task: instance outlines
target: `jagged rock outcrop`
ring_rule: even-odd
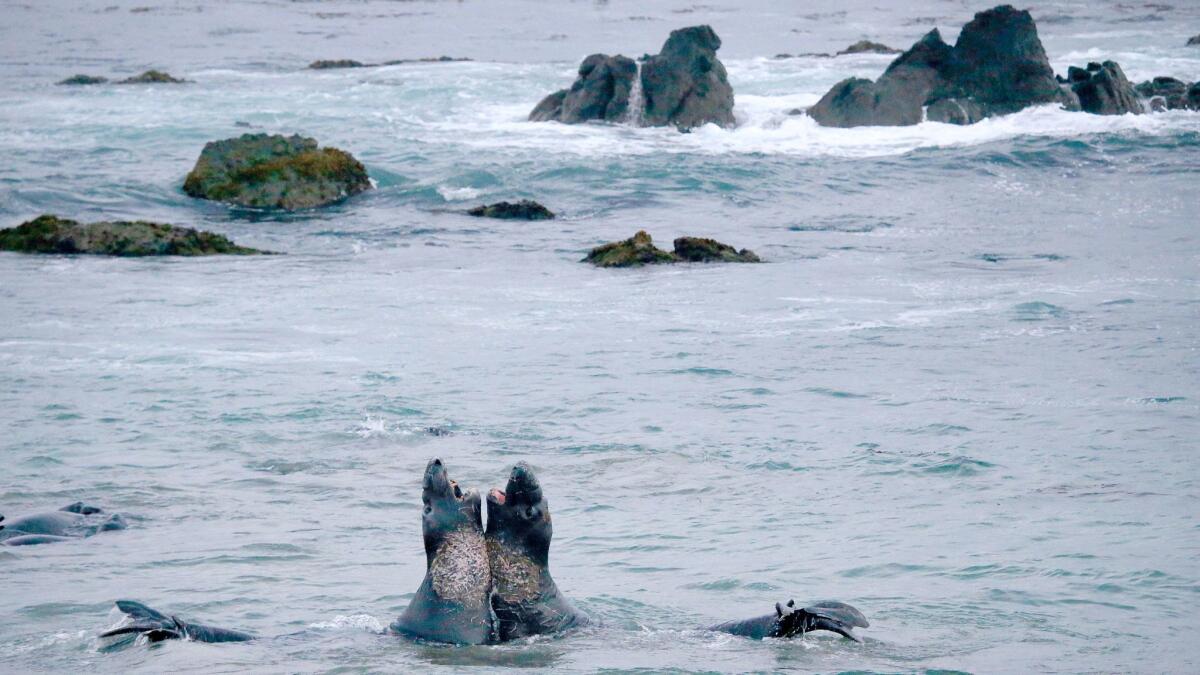
[[[581,262],[588,262],[599,267],[635,267],[650,264],[666,264],[684,262],[760,262],[758,256],[746,249],[739,250],[711,239],[691,237],[681,237],[674,240],[674,252],[669,252],[655,247],[650,236],[644,231],[639,231],[632,238],[622,241],[609,243],[592,249]]]
[[[0,250],[34,253],[67,254],[89,254],[119,256],[194,256],[225,254],[240,255],[262,254],[264,251],[238,246],[222,235],[188,228],[143,221],[120,221],[85,224],[51,215],[43,215],[16,227],[0,230]]]
[[[1190,109],[1200,109],[1200,101],[1193,102],[1189,101],[1188,93],[1192,86],[1185,82],[1172,77],[1159,76],[1149,81],[1145,81],[1136,85],[1134,89],[1138,95],[1151,101],[1152,105],[1161,105],[1161,110]],[[1156,99],[1160,100],[1162,104],[1153,104]]]
[[[529,116],[530,121],[558,121],[566,123],[575,123],[597,120],[613,122],[622,120],[627,114],[630,96],[638,66],[631,59],[619,55],[593,54],[585,59],[580,65],[577,78],[570,89],[558,91],[548,96],[536,106]]]
[[[645,58],[641,68],[639,109],[631,111],[629,107],[638,72],[637,63],[622,55],[592,54],[581,63],[576,80],[570,88],[551,93],[540,102],[529,115],[530,121],[556,121],[574,123],[596,120],[615,122],[630,119],[649,126],[674,126],[684,131],[709,123],[725,126],[733,126],[733,93],[724,67],[715,54],[721,43],[710,26],[697,26],[673,31],[659,54]]]
[[[117,81],[116,84],[178,84],[187,83],[187,80],[176,78],[162,71],[152,69],[135,76],[130,77]]]
[[[1079,101],[1080,107],[1084,112],[1101,115],[1140,114],[1144,112],[1142,105],[1133,86],[1127,79],[1119,65],[1111,60],[1102,63],[1090,62],[1086,68],[1069,67],[1067,79]]]
[[[288,210],[311,208],[329,204],[369,189],[371,185],[365,167],[350,154],[335,148],[319,148],[316,140],[295,135],[290,136],[259,134],[246,134],[241,137],[211,142],[206,145],[182,188],[190,196],[258,208],[274,208]]]
[[[809,110],[810,115],[824,126],[850,127],[868,125],[895,126],[916,124],[925,119],[925,107],[929,109],[928,120],[963,124],[975,122],[987,116],[1011,113],[1032,105],[1047,103],[1058,103],[1072,109],[1078,108],[1076,97],[1057,83],[1037,33],[1035,24],[1029,12],[1004,5],[978,13],[963,29],[955,45],[950,47],[935,28],[897,58],[877,81],[852,78],[839,83]]]
[[[108,82],[108,78],[101,76],[92,76],[84,74],[78,74],[64,79],[56,83],[60,85],[77,86],[103,84]]]
[[[516,220],[546,220],[555,218],[555,214],[541,204],[531,200],[522,200],[515,203],[504,201],[488,205],[482,205],[468,210],[467,214],[472,216]]]
[[[734,126],[733,108],[734,100],[732,87],[728,83],[726,70],[715,54],[722,42],[709,25],[700,25],[676,30],[671,33],[659,54],[645,59],[641,71],[642,94],[645,106],[642,118],[644,124],[651,126],[671,125],[685,131],[711,122],[723,127]]]

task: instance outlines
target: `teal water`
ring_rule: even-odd
[[[13,517],[82,499],[126,515],[130,529],[52,546],[0,549],[0,671],[452,671],[469,665],[557,670],[1190,672],[1198,669],[1195,606],[1200,594],[1196,442],[1200,409],[1197,195],[1200,113],[1104,118],[1037,109],[968,127],[826,130],[790,114],[848,75],[878,76],[887,57],[773,60],[775,52],[832,51],[865,36],[905,47],[934,23],[950,38],[977,7],[932,1],[876,9],[871,3],[708,3],[117,3],[6,5],[0,35],[0,226],[50,211],[79,219],[146,218],[200,227],[288,255],[261,259],[131,260],[0,255],[0,513]],[[600,624],[568,636],[480,649],[417,645],[381,633],[408,603],[425,570],[418,518],[421,468],[438,455],[464,485],[497,486],[520,458],[536,466],[556,518],[553,569],[560,587]],[[668,130],[524,123],[540,96],[564,85],[589,51],[655,52],[672,27],[712,23],[737,96],[738,130]],[[186,198],[179,187],[204,143],[246,131],[305,133],[360,157],[379,188],[328,210],[285,216],[242,212]],[[1157,75],[1200,78],[1200,50],[1182,47],[1200,23],[1200,8],[1055,1],[1033,9],[1055,69],[1110,56],[1136,81]],[[764,613],[787,598],[850,601],[872,619],[863,646],[821,635],[764,644],[696,630],[707,624]],[[686,233],[756,250],[768,264],[604,271],[577,264],[589,247],[646,229],[661,243]],[[111,601],[128,597],[206,623],[250,630],[268,639],[238,646],[177,643],[104,652],[93,636],[117,622]],[[57,88],[51,83],[76,72],[123,76],[155,65],[196,81],[184,87]],[[480,202],[535,197],[563,216],[537,224],[482,221],[455,213]],[[446,54],[476,62],[328,72],[302,70],[314,58],[386,59]]]

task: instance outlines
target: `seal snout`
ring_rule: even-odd
[[[530,466],[524,462],[520,462],[512,468],[506,489],[503,494],[506,499],[500,500],[501,505],[507,500],[525,503],[534,503],[541,500],[541,492],[540,485]]]
[[[506,494],[498,488],[492,488],[488,494],[489,501],[501,505],[505,504]]]

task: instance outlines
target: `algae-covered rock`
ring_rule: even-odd
[[[58,85],[77,86],[103,84],[108,82],[108,78],[101,76],[92,76],[84,74],[77,74],[57,82]]]
[[[138,75],[117,81],[117,84],[177,84],[186,83],[187,80],[175,78],[167,73],[152,69],[144,72]]]
[[[335,60],[316,60],[309,64],[307,68],[316,70],[333,69],[360,68],[367,67],[368,64],[355,60],[349,59],[337,59]]]
[[[633,267],[645,265],[677,262],[678,258],[673,253],[662,250],[654,246],[650,235],[643,231],[639,231],[631,238],[623,241],[606,244],[592,249],[581,262],[588,262],[599,267]]]
[[[545,220],[554,218],[555,214],[539,203],[529,200],[522,200],[515,203],[504,201],[488,205],[483,205],[467,210],[468,215],[479,217],[484,217],[502,219],[531,220]]]
[[[258,208],[275,208],[289,210],[312,208],[332,203],[369,189],[371,185],[365,167],[350,154],[335,148],[319,148],[316,140],[296,135],[290,136],[259,134],[246,134],[240,137],[207,143],[182,188],[190,196]]]
[[[899,54],[904,51],[879,43],[868,40],[861,40],[837,52],[835,56],[867,53],[882,54]]]
[[[756,263],[761,261],[757,255],[747,249],[738,250],[731,246],[708,238],[688,237],[681,237],[674,240],[674,253],[680,260],[688,262],[735,262]]]
[[[188,228],[143,221],[120,221],[85,224],[51,215],[43,215],[16,227],[0,230],[0,250],[31,253],[70,254],[88,254],[118,256],[195,256],[225,254],[240,255],[262,254],[267,252],[238,246],[222,235]]]

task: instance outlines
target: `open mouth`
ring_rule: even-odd
[[[497,504],[501,505],[505,504],[506,497],[506,493],[498,488],[492,488],[488,494],[488,500]]]
[[[450,480],[449,483],[452,488],[453,492],[455,498],[460,500],[463,498],[463,494],[457,482],[458,481]]]

